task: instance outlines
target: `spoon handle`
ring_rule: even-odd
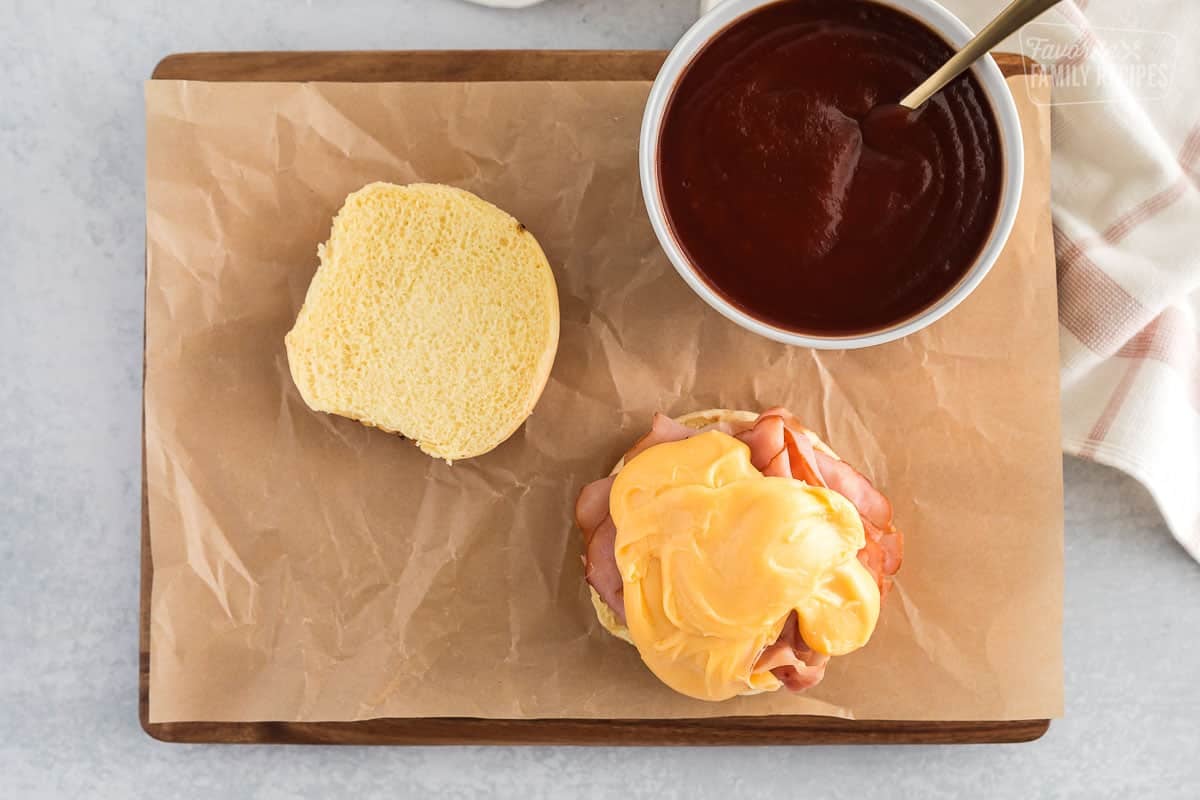
[[[917,109],[942,88],[966,69],[975,61],[1025,24],[1059,2],[1061,0],[1014,0],[1008,6],[941,67],[902,100],[900,104],[910,109]]]

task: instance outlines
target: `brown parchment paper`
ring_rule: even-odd
[[[214,84],[152,81],[146,85],[148,232],[145,443],[152,557],[150,721],[351,720],[382,716],[574,717],[687,717],[811,713],[877,719],[954,720],[1037,718],[1061,715],[1062,510],[1055,281],[1049,214],[1049,111],[1030,101],[1041,89],[1014,91],[1024,122],[1027,183],[1010,245],[980,289],[944,321],[901,342],[862,351],[820,353],[767,342],[728,323],[691,294],[660,252],[643,209],[636,171],[636,138],[648,85],[639,83],[349,84]],[[572,505],[579,486],[605,473],[659,409],[674,414],[711,407],[759,408],[786,404],[885,490],[907,535],[905,564],[870,645],[833,663],[820,687],[802,696],[782,692],[712,705],[676,695],[655,681],[630,647],[600,631],[583,584]],[[561,299],[561,344],[546,392],[524,428],[491,454],[451,466],[427,457],[403,439],[307,410],[290,380],[283,344],[316,265],[316,249],[346,194],[373,180],[446,182],[472,190],[513,213],[537,235],[555,269]]]

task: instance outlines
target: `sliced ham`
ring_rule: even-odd
[[[797,424],[793,425],[794,419],[789,413],[774,409],[761,415],[752,427],[735,436],[750,447],[752,464],[766,476],[794,478],[815,486],[825,486],[818,464],[812,443]]]
[[[903,535],[893,526],[893,508],[885,496],[864,476],[844,462],[815,448],[800,422],[785,409],[778,407],[766,410],[750,425],[728,422],[714,423],[698,430],[689,428],[662,414],[655,413],[650,431],[625,454],[626,462],[655,444],[681,440],[708,430],[720,430],[737,438],[750,447],[752,464],[764,475],[799,479],[811,485],[829,488],[850,500],[859,512],[867,539],[857,557],[875,575],[882,597],[886,595],[903,556]],[[585,537],[585,573],[587,580],[624,625],[623,587],[615,556],[616,529],[609,514],[608,506],[613,480],[612,476],[590,483],[581,490],[576,506],[576,521]],[[802,639],[794,612],[790,615],[778,640],[764,649],[756,661],[755,670],[769,669],[790,691],[804,691],[822,680],[829,657],[814,652]]]
[[[874,487],[870,481],[845,462],[816,450],[817,464],[828,488],[844,496],[852,502],[865,520],[869,520],[879,528],[886,529],[891,525],[893,514],[892,506],[885,496]]]
[[[585,577],[589,584],[594,588],[601,599],[615,614],[623,625],[626,621],[623,599],[623,584],[615,556],[615,544],[617,529],[611,517],[606,515],[602,522],[593,533],[587,546],[585,561]]]
[[[575,509],[576,522],[584,533],[585,547],[585,578],[624,624],[625,618],[623,600],[623,585],[615,556],[616,528],[609,513],[609,501],[615,476],[609,476],[585,486],[580,492]]]
[[[789,453],[786,448],[782,450],[763,467],[759,470],[767,477],[779,477],[788,478],[792,477],[792,466],[790,462]]]
[[[778,416],[761,416],[751,427],[735,436],[750,448],[751,461],[754,467],[765,474],[768,466],[781,458],[786,465],[787,450],[784,438],[785,429],[784,420]],[[785,477],[792,476],[789,469]]]
[[[903,554],[903,536],[893,527],[883,530],[874,525],[870,520],[863,518],[866,540],[864,547],[858,553],[859,560],[876,578],[882,600],[891,589],[893,578],[900,566]]]
[[[580,492],[576,502],[575,513],[576,523],[585,536],[585,544],[589,544],[596,530],[609,515],[609,501],[615,476],[611,475],[605,478],[587,484]]]
[[[826,486],[825,480],[819,468],[815,449],[812,442],[806,434],[788,428],[785,433],[786,440],[792,468],[792,477],[814,486]]]
[[[813,687],[822,680],[829,657],[815,652],[805,643],[799,631],[797,614],[793,611],[786,620],[782,631],[776,642],[766,647],[755,662],[754,671],[770,670],[790,691],[797,692]]]
[[[657,412],[653,415],[651,430],[637,441],[631,449],[625,453],[624,459],[627,462],[645,450],[658,444],[686,439],[698,431],[686,426],[663,414]]]
[[[882,598],[886,596],[892,586],[893,578],[901,564],[903,553],[903,536],[893,525],[893,511],[890,501],[866,478],[845,462],[816,450],[817,463],[828,487],[850,500],[859,512],[866,536],[865,544],[858,554],[859,560],[874,574]]]
[[[761,412],[760,417],[778,416],[783,420],[786,427],[795,433],[799,434],[803,434],[806,429],[795,416],[790,413],[786,408],[780,407],[773,407]]]

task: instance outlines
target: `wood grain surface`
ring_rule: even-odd
[[[139,716],[144,731],[160,741],[196,743],[365,744],[508,744],[633,745],[705,745],[963,743],[1023,742],[1040,738],[1049,728],[1049,720],[941,722],[847,720],[806,716],[734,717],[688,720],[596,720],[562,719],[502,720],[467,718],[387,718],[353,722],[198,722],[150,723],[149,718],[150,635],[149,618],[153,566],[150,547],[143,436],[139,693]],[[511,51],[285,52],[189,53],[169,55],[156,66],[152,79],[211,81],[337,81],[362,82],[602,80],[653,80],[666,54],[660,51]],[[1037,65],[1020,55],[999,53],[995,58],[1006,75],[1031,72]]]

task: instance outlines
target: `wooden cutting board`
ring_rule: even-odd
[[[1049,720],[946,722],[871,721],[802,716],[737,717],[669,720],[504,720],[461,718],[379,719],[356,722],[295,723],[149,722],[149,609],[154,572],[150,549],[148,508],[143,465],[139,698],[139,716],[144,730],[154,738],[168,742],[361,744],[495,744],[694,745],[959,743],[1020,742],[1040,738],[1049,728]],[[232,81],[335,81],[339,82],[653,80],[666,54],[660,51],[511,51],[185,53],[168,56],[155,67],[153,80]],[[1006,76],[1030,72],[1036,65],[1018,54],[999,54],[996,59]]]

